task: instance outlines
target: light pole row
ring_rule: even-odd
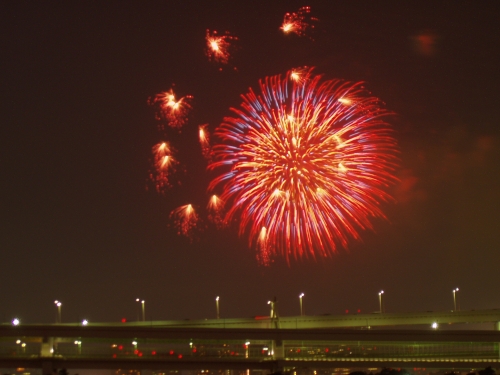
[[[145,300],[139,299],[141,298],[136,298],[137,308],[138,306],[137,315],[137,319],[140,320],[145,321]],[[460,311],[460,307],[459,300],[458,296],[459,288],[452,289],[454,311]],[[55,300],[54,303],[57,309],[56,323],[61,324],[62,320],[61,312],[62,302],[58,300]],[[379,302],[379,313],[385,313],[384,295],[384,291],[382,290],[378,292]],[[299,295],[300,316],[304,316],[303,302],[304,292]],[[216,305],[216,318],[220,320],[220,308],[219,304],[220,298],[218,295],[215,299]],[[275,301],[268,301],[268,304],[271,305],[271,311],[270,316],[273,317],[276,313],[274,303],[275,305]],[[88,321],[84,320],[84,325],[86,325]]]
[[[452,290],[453,298],[453,307],[454,305],[453,312],[461,311],[460,310],[459,300],[458,295],[459,289],[458,287]],[[379,312],[384,314],[385,310],[385,306],[383,297],[384,293],[383,289],[378,293],[379,299]]]

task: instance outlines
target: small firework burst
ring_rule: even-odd
[[[157,119],[161,120],[164,119],[170,127],[179,129],[187,122],[188,118],[187,116],[192,107],[191,108],[190,102],[194,96],[188,95],[177,100],[172,88],[168,91],[162,92],[158,94],[153,98],[150,97],[149,104],[158,106]]]
[[[160,142],[152,148],[153,157],[154,157],[152,170],[150,174],[150,180],[154,183],[156,190],[160,193],[164,193],[166,189],[170,187],[171,185],[169,180],[169,176],[175,171],[175,167],[178,162],[172,157],[173,151],[167,142]]]
[[[294,33],[299,36],[305,36],[309,30],[314,28],[314,23],[319,20],[311,15],[311,9],[308,5],[300,8],[297,12],[289,13],[285,13],[284,20],[280,29],[286,34]]]
[[[207,128],[209,124],[199,125],[199,139],[202,151],[203,156],[207,159],[210,160],[211,155],[210,138],[209,140],[210,135]]]
[[[194,231],[197,226],[199,219],[198,215],[191,204],[185,205],[174,209],[169,216],[173,219],[175,228],[176,228],[178,235],[182,235],[191,239],[192,241],[193,237]]]
[[[266,267],[270,266],[273,261],[273,256],[272,249],[269,245],[267,231],[266,227],[262,227],[257,241],[257,251],[256,258],[259,264]]]
[[[222,35],[218,35],[217,31],[206,30],[206,54],[210,61],[214,61],[221,64],[227,64],[231,56],[230,52],[234,41],[238,40],[238,38],[229,34],[227,31]]]
[[[225,227],[225,222],[223,217],[223,213],[224,203],[217,195],[212,195],[209,200],[207,207],[208,213],[208,217],[211,222],[214,223],[218,230]]]
[[[298,84],[303,84],[309,77],[311,73],[311,69],[307,67],[302,67],[300,68],[296,68],[292,69],[289,76],[291,80],[292,80]]]

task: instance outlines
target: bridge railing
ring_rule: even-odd
[[[79,359],[125,359],[175,361],[196,361],[205,359],[216,360],[232,360],[236,361],[255,360],[263,361],[275,359],[273,351],[275,343],[271,340],[227,340],[177,339],[117,338],[67,337],[53,339],[50,356],[56,358]],[[498,342],[423,342],[327,341],[312,341],[284,340],[281,344],[283,348],[283,360],[324,360],[358,358],[484,358],[498,359],[500,352]],[[1,337],[0,342],[0,358],[34,358],[42,356],[42,337]]]

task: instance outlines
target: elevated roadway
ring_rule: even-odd
[[[115,323],[66,324],[0,325],[0,367],[9,368],[21,367],[32,368],[43,368],[45,374],[53,368],[176,369],[219,369],[249,369],[273,371],[287,369],[348,367],[353,368],[385,367],[467,369],[488,367],[500,368],[500,331],[496,330],[500,317],[500,310],[481,310],[481,311],[338,315],[292,317],[166,321]],[[449,330],[431,329],[431,324],[436,322],[441,325],[475,323],[490,323],[491,330]]]

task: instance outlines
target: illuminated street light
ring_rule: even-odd
[[[79,340],[74,341],[74,344],[77,345],[78,345],[78,354],[81,355],[81,348],[82,342]]]
[[[216,318],[219,319],[220,319],[219,303],[219,296],[217,296],[215,300],[216,302]]]
[[[453,296],[454,308],[454,312],[460,310],[459,305],[459,303],[457,303],[458,297],[457,295],[459,291],[459,288],[456,288],[452,290]]]
[[[12,321],[12,325],[14,326],[18,326],[20,324],[20,320],[18,318],[14,318]]]
[[[272,301],[268,301],[267,304],[270,305],[271,308],[270,313],[270,317],[273,318],[274,316],[274,302]]]
[[[84,326],[88,325],[88,321],[89,320],[85,319],[82,321],[82,325]]]
[[[305,315],[303,313],[303,298],[305,294],[303,293],[302,292],[299,296],[300,306],[300,316],[301,316]]]
[[[378,293],[379,297],[379,309],[380,313],[383,313],[384,312],[383,305],[383,297],[384,291],[382,290]]]
[[[438,327],[438,323],[437,322],[433,322],[431,326],[432,328],[436,330]]]
[[[250,343],[251,342],[247,341],[245,343],[245,358],[249,358],[249,347]]]
[[[141,304],[142,316],[142,321],[145,321],[145,300],[142,300],[138,298],[137,297],[136,302]],[[139,319],[139,311],[138,313],[138,321]],[[139,310],[139,307],[138,308]]]
[[[61,309],[62,303],[60,301],[56,300],[54,302],[55,306],[56,304],[57,310],[57,318],[56,323],[60,323],[59,324],[62,322],[61,313]]]

